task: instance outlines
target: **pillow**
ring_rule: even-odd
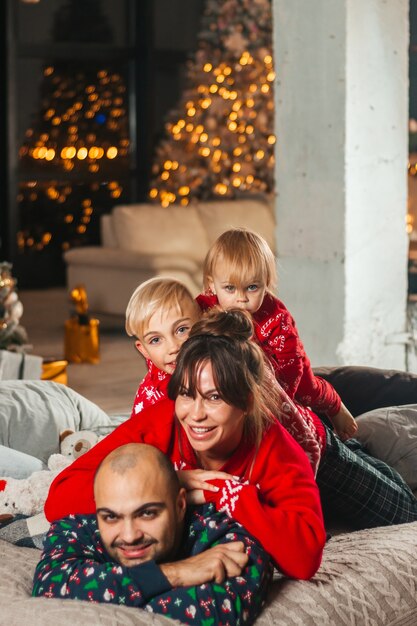
[[[14,449],[35,457],[46,463],[50,455],[59,452],[59,436],[62,431],[68,429],[75,431],[82,430],[93,430],[101,434],[107,434],[121,421],[116,417],[110,417],[95,404],[65,385],[50,381],[36,380],[29,381],[21,380],[0,381],[0,444]]]
[[[372,455],[396,469],[413,490],[417,489],[417,403],[408,405],[388,407],[373,410],[357,417],[358,431],[356,437]]]
[[[275,242],[275,222],[273,212],[270,206],[264,201],[256,199],[243,200],[200,202],[198,206],[198,211],[208,236],[209,246],[225,231],[234,227],[245,227],[260,234],[267,242],[270,247],[274,251],[276,247]]]
[[[43,542],[50,525],[43,512],[33,516],[17,515],[11,519],[3,523],[0,522],[0,540],[2,540],[19,546],[31,548],[43,549]]]
[[[201,263],[208,248],[207,236],[200,218],[194,206],[183,207],[176,205],[165,208],[157,205],[145,204],[121,205],[114,208],[112,214],[112,219],[114,231],[119,248],[153,256],[169,254],[175,256],[189,258]]]
[[[328,380],[336,390],[345,404],[355,417],[380,407],[391,407],[399,405],[417,404],[417,375],[407,372],[396,370],[390,370],[365,366],[340,366],[338,367],[320,367],[314,368],[314,374]]]

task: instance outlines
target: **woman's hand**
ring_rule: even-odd
[[[199,469],[194,470],[179,470],[177,473],[181,486],[185,488],[187,492],[187,503],[197,505],[205,503],[204,490],[217,492],[220,488],[206,481],[217,480],[230,480],[235,481],[240,479],[225,472]]]

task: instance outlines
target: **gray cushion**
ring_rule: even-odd
[[[398,471],[413,490],[417,488],[417,404],[388,407],[373,410],[357,417],[358,433],[356,437],[368,450],[372,455],[384,461]]]
[[[84,429],[94,430],[102,434],[108,434],[123,418],[110,417],[95,404],[65,385],[60,384],[49,381],[35,380],[31,381],[23,380],[0,381],[0,444],[7,446],[38,458],[46,463],[51,454],[59,452],[59,434],[66,429],[76,431]]]
[[[359,366],[341,366],[339,367],[324,367],[314,368],[314,373],[326,379],[333,385],[345,404],[355,417],[376,408],[417,403],[417,375],[407,372]]]

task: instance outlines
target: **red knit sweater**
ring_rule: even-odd
[[[260,308],[253,316],[256,337],[257,341],[268,357],[274,369],[277,380],[290,397],[305,406],[310,407],[316,412],[323,413],[331,417],[338,413],[341,405],[341,399],[331,384],[313,373],[312,368],[301,341],[293,318],[283,303],[271,294],[267,292]],[[219,303],[216,296],[209,296],[201,293],[196,299],[202,311],[208,309]]]
[[[139,413],[149,406],[153,405],[158,402],[158,401],[167,397],[167,388],[171,375],[163,371],[155,366],[152,361],[146,360],[148,371],[139,386],[134,400],[131,417]]]
[[[277,421],[265,434],[257,454],[253,445],[242,443],[221,469],[240,478],[243,482],[215,481],[221,488],[218,493],[204,492],[207,501],[214,501],[217,508],[228,512],[262,543],[267,552],[271,554],[278,568],[286,575],[297,578],[307,579],[314,575],[320,564],[325,541],[325,534],[319,494],[308,459],[300,447]],[[130,442],[143,442],[155,446],[168,455],[178,469],[196,469],[198,465],[194,452],[174,416],[174,403],[169,400],[162,400],[128,420],[57,476],[51,486],[45,507],[46,518],[51,521],[73,513],[91,513],[95,511],[93,492],[94,473],[102,459],[115,448]]]
[[[309,458],[314,474],[316,474],[320,461],[325,449],[326,437],[324,426],[320,420],[309,408],[292,401],[283,389],[276,383],[279,387],[279,391],[282,402],[280,415],[276,416],[285,428],[301,446]],[[149,359],[147,363],[149,370],[141,382],[136,394],[132,410],[131,417],[135,416],[148,407],[163,399],[168,397],[167,388],[171,375],[157,368]]]

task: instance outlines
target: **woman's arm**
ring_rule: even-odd
[[[245,484],[229,481],[214,481],[215,485],[220,487],[219,492],[204,491],[205,500],[214,502],[217,508],[227,512],[238,521],[261,542],[266,551],[271,555],[280,571],[293,578],[308,579],[312,577],[319,567],[326,538],[318,489],[306,455],[281,425],[277,424],[266,434],[258,452],[251,479],[251,484]]]
[[[167,398],[148,408],[136,416],[131,418],[122,424],[89,451],[77,459],[54,479],[51,485],[45,505],[45,515],[50,522],[71,514],[86,514],[95,512],[93,488],[94,475],[100,463],[110,452],[116,448],[129,443],[148,443],[157,447],[163,452],[167,451],[171,439],[174,408],[174,403]]]

